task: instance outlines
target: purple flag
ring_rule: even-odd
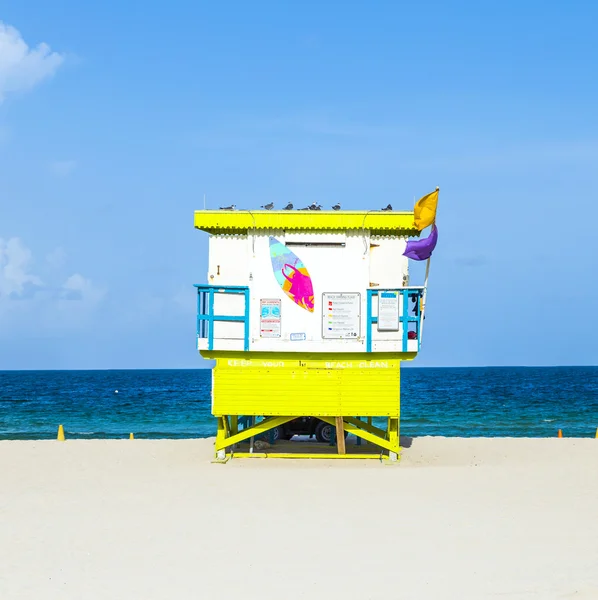
[[[436,246],[438,238],[438,231],[436,226],[434,223],[430,235],[426,238],[414,241],[408,241],[407,244],[406,249],[403,255],[414,260],[420,261],[428,259],[431,255]]]

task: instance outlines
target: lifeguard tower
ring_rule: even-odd
[[[404,255],[409,237],[420,235],[412,212],[378,211],[296,211],[196,210],[194,227],[210,234],[208,282],[196,285],[198,296],[197,333],[198,350],[204,358],[213,360],[212,411],[217,420],[216,459],[224,461],[232,457],[386,458],[395,461],[399,458],[400,362],[414,359],[421,347],[425,286],[410,286],[408,258]],[[284,424],[309,416],[329,425],[334,437],[330,444],[284,441],[278,433]],[[253,449],[253,439],[266,439],[266,450]],[[345,440],[346,431],[356,437]]]

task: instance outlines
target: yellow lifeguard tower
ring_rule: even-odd
[[[222,461],[233,457],[385,458],[394,461],[399,458],[400,362],[413,359],[420,349],[425,286],[409,286],[409,260],[404,254],[409,236],[420,236],[412,212],[376,211],[298,211],[196,210],[194,227],[210,234],[208,283],[196,285],[198,293],[197,339],[199,353],[205,358],[213,360],[212,411],[217,420],[216,459]],[[285,424],[307,418],[327,429],[329,444],[284,442]],[[344,443],[347,432],[357,437],[356,443]],[[267,440],[261,449],[254,448],[253,439]]]

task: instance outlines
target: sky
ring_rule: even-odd
[[[195,283],[206,282],[207,235],[192,228],[194,209],[228,204],[254,209],[268,202],[331,205],[340,200],[344,209],[375,209],[390,203],[398,210],[412,210],[414,200],[440,186],[438,214],[439,242],[431,262],[425,336],[417,366],[549,365],[598,364],[598,240],[592,229],[598,221],[595,180],[598,167],[598,43],[595,33],[598,4],[589,1],[409,2],[158,1],[153,2],[5,0],[0,6],[0,369],[200,368],[211,365],[200,358],[195,347]]]

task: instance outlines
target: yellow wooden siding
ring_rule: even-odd
[[[281,415],[312,416],[387,416],[398,417],[400,413],[400,361],[395,358],[372,361],[370,355],[352,355],[349,360],[339,361],[327,359],[321,360],[301,360],[295,356],[294,360],[256,359],[234,360],[219,358],[214,369],[213,414],[218,415]],[[264,364],[277,365],[268,367]]]

